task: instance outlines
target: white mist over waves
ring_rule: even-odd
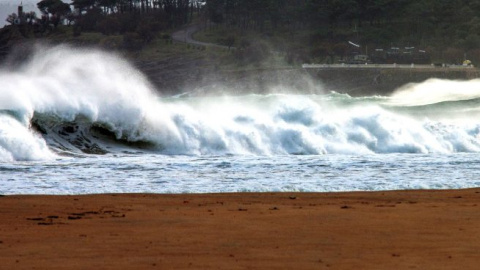
[[[128,63],[115,55],[93,50],[84,50],[63,46],[57,46],[50,48],[39,48],[30,60],[15,71],[4,70],[0,71],[0,110],[14,112],[23,126],[15,126],[17,134],[30,134],[31,148],[40,147],[41,142],[31,139],[37,136],[29,128],[30,122],[35,113],[50,115],[57,118],[61,121],[73,121],[79,116],[89,119],[92,123],[97,122],[102,123],[115,132],[118,138],[125,137],[135,140],[139,135],[138,131],[145,122],[153,121],[157,122],[160,117],[150,118],[158,113],[157,98],[152,92],[149,84],[142,74],[137,71]],[[1,148],[17,159],[35,160],[40,157],[36,155],[29,157],[16,155],[17,150],[8,145],[8,141],[2,140]],[[4,133],[5,127],[9,125],[3,117],[0,127]],[[51,152],[44,155],[51,156]],[[153,124],[145,124],[151,127]]]
[[[201,154],[223,153],[267,155],[285,155],[298,154],[302,155],[339,154],[356,155],[394,153],[439,153],[476,152],[480,151],[480,143],[479,139],[480,123],[467,117],[459,124],[439,118],[431,120],[422,115],[418,117],[399,111],[397,106],[389,106],[389,99],[375,98],[370,99],[349,97],[348,95],[285,95],[206,98],[176,101],[174,107],[167,110],[173,113],[176,125],[182,135],[183,150],[178,153]],[[448,115],[448,111],[443,112]]]
[[[434,104],[444,101],[461,101],[477,98],[476,81],[469,82],[433,81],[412,85],[390,98],[384,97],[355,98],[342,94],[318,95],[304,95],[282,94],[212,97],[160,97],[155,93],[145,77],[124,60],[115,55],[95,50],[83,50],[62,46],[39,49],[32,58],[16,71],[0,70],[0,161],[25,160],[41,160],[55,157],[48,139],[43,138],[29,126],[35,114],[61,122],[78,122],[101,125],[111,131],[117,139],[132,142],[149,142],[153,147],[152,152],[171,155],[203,155],[207,156],[230,155],[244,155],[261,156],[342,154],[355,155],[402,153],[437,153],[480,152],[480,122],[469,115],[457,113],[459,106],[454,107],[444,106],[438,114],[436,106],[411,109],[412,104]],[[464,88],[471,92],[467,96],[439,90],[438,94],[433,94],[444,83],[451,90]],[[458,122],[448,119],[449,114],[456,114]],[[469,103],[469,108],[475,110],[480,106]],[[436,115],[434,119],[428,117],[429,112]],[[87,138],[94,140],[92,136],[86,134]],[[430,96],[423,94],[429,90]]]
[[[391,100],[392,104],[407,106],[416,106],[433,104],[443,102],[469,100],[480,98],[480,79],[475,79],[467,81],[456,81],[432,78],[422,83],[411,83],[404,86],[395,91]]]
[[[0,114],[0,162],[11,162],[17,160],[42,160],[55,158],[53,154],[49,149],[42,137],[33,133],[15,118],[9,115]]]

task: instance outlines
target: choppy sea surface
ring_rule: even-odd
[[[159,96],[140,73],[125,61],[114,55],[92,50],[79,50],[60,46],[47,49],[33,56],[21,67],[0,70],[0,194],[78,194],[127,192],[174,193],[302,191],[337,191],[470,188],[480,186],[480,81],[452,81],[433,79],[422,83],[407,85],[389,96],[354,97],[324,90],[309,94],[278,94],[273,86],[271,95],[201,96],[185,94],[173,97]]]
[[[466,188],[479,186],[480,158],[475,154],[434,155],[422,154],[354,155],[319,155],[293,156],[285,155],[272,157],[260,156],[212,156],[202,157],[180,156],[168,156],[157,154],[138,155],[109,155],[96,157],[74,158],[64,158],[51,161],[19,162],[0,165],[0,169],[2,185],[0,189],[0,194],[79,194],[102,193],[133,193],[192,193],[298,191],[302,192],[325,191],[351,191],[374,190]]]

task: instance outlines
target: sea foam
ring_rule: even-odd
[[[479,81],[462,82],[435,80],[410,85],[390,97],[355,98],[342,94],[310,95],[280,94],[204,97],[162,97],[136,69],[126,61],[115,55],[95,50],[83,50],[62,46],[39,50],[25,63],[13,71],[3,70],[0,74],[0,161],[54,159],[62,146],[73,152],[66,144],[76,147],[88,143],[109,152],[115,152],[114,148],[108,148],[102,140],[90,133],[92,127],[99,126],[111,133],[117,141],[128,142],[148,142],[148,151],[171,155],[311,155],[340,154],[358,155],[396,153],[447,153],[480,151],[479,135],[480,124],[471,112],[479,112],[477,103],[472,101],[480,97]],[[67,124],[74,126],[75,136],[66,136],[60,127]],[[43,122],[36,119],[49,119]]]
[[[128,63],[117,56],[94,50],[83,50],[62,46],[39,49],[29,60],[14,71],[0,70],[0,111],[5,112],[14,112],[17,116],[19,124],[14,128],[2,120],[1,131],[6,133],[6,127],[12,127],[11,134],[29,134],[33,143],[35,135],[30,129],[30,122],[35,114],[46,114],[57,118],[61,121],[73,121],[80,116],[88,119],[92,122],[101,122],[111,127],[118,137],[127,136],[133,137],[136,129],[144,119],[147,111],[151,108],[156,99],[146,79]],[[2,147],[4,152],[8,152],[15,157],[16,149],[8,145],[9,140],[3,140]],[[23,159],[38,159],[39,155],[23,156]]]

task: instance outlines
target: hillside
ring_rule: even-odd
[[[73,1],[72,7],[59,0],[51,0],[63,8],[51,8],[46,1],[39,1],[43,17],[25,17],[20,25],[10,25],[0,29],[0,57],[5,65],[19,64],[24,60],[33,44],[68,44],[72,46],[93,47],[116,53],[128,59],[146,74],[159,91],[165,94],[176,94],[186,92],[202,93],[224,91],[221,85],[227,85],[231,92],[266,92],[275,85],[281,84],[312,93],[310,80],[328,80],[324,75],[300,69],[303,63],[350,63],[356,55],[368,54],[371,62],[400,63],[409,64],[420,60],[424,64],[437,63],[458,64],[469,58],[474,64],[480,63],[480,38],[479,34],[480,22],[475,11],[480,11],[478,1],[455,0],[440,3],[432,0],[417,2],[411,0],[395,1],[388,0],[382,1],[355,0],[343,1],[237,1],[233,0],[221,1],[165,1],[160,5],[154,5],[152,1]],[[328,77],[343,83],[330,84],[336,91],[342,87],[358,86],[357,82],[346,75]],[[435,71],[432,75],[416,77],[415,81],[440,74]],[[370,71],[365,71],[366,82],[372,81]],[[454,2],[463,8],[453,10]],[[412,76],[399,76],[408,82]],[[462,79],[469,76],[460,75],[454,78]],[[388,88],[401,84],[403,79]],[[371,88],[367,82],[362,88]],[[344,71],[334,71],[336,75]],[[63,20],[52,20],[59,17]]]

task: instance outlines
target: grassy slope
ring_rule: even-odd
[[[281,68],[290,66],[285,61],[285,55],[280,53],[286,45],[283,41],[286,37],[275,34],[257,33],[253,31],[241,32],[238,30],[233,31],[220,26],[196,33],[194,39],[211,43],[221,44],[228,35],[233,35],[235,39],[234,47],[243,49],[237,50],[234,49],[230,50],[221,48],[206,46],[197,46],[180,43],[176,43],[163,37],[170,36],[176,29],[163,33],[157,33],[152,41],[143,45],[140,50],[130,51],[123,49],[124,35],[104,35],[98,32],[83,32],[78,36],[73,36],[73,26],[59,26],[50,33],[37,38],[31,29],[21,37],[18,31],[12,31],[17,33],[16,40],[22,42],[26,40],[31,41],[37,41],[55,44],[72,44],[76,46],[87,46],[98,47],[121,54],[134,61],[145,61],[149,62],[156,61],[165,61],[177,59],[201,59],[209,65],[226,70],[239,70],[263,68]],[[241,53],[246,44],[251,44],[253,43],[262,43],[267,52],[261,52],[268,56],[258,61],[242,61],[246,56],[246,52]]]

